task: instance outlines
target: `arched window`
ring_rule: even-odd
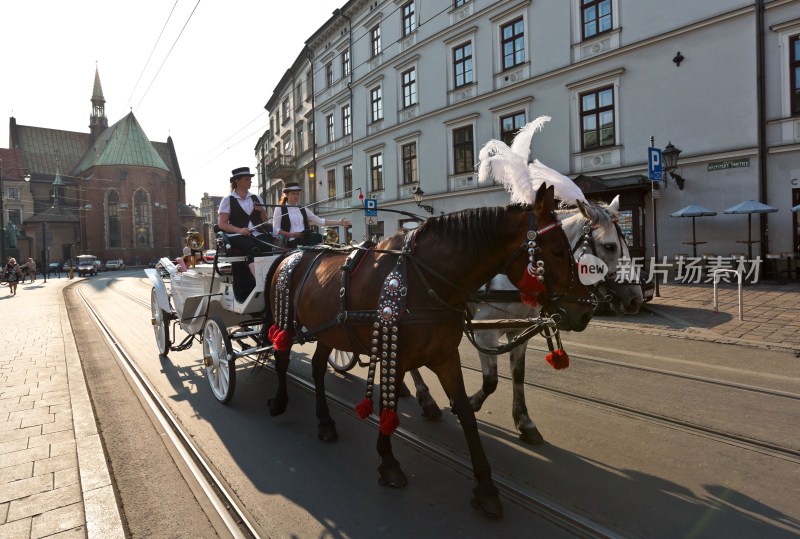
[[[113,190],[109,190],[106,195],[105,211],[106,219],[107,243],[107,248],[121,248],[122,244],[121,225],[119,217],[119,195],[117,191]]]
[[[135,241],[135,247],[150,247],[152,243],[151,240],[151,231],[152,215],[150,210],[149,195],[142,190],[138,190],[134,195],[133,204],[134,202],[134,219]]]

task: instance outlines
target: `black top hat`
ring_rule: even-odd
[[[245,176],[252,177],[256,175],[251,173],[249,167],[241,167],[232,170],[231,181]]]
[[[286,183],[283,189],[283,193],[294,191],[301,191],[302,189],[298,182],[290,182]]]

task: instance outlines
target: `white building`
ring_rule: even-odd
[[[698,254],[747,252],[747,216],[723,214],[724,209],[753,198],[780,210],[752,221],[753,255],[800,250],[800,218],[789,210],[800,201],[800,0],[688,0],[498,0],[354,0],[347,3],[306,41],[307,48],[284,77],[267,106],[274,125],[255,149],[261,161],[296,139],[298,125],[307,141],[288,175],[305,184],[305,202],[321,201],[318,212],[351,218],[356,240],[366,233],[359,193],[378,200],[378,207],[427,214],[414,203],[412,188],[424,189],[424,204],[432,206],[435,214],[471,207],[507,204],[507,194],[496,185],[479,185],[474,167],[480,147],[491,138],[509,139],[517,128],[543,114],[553,119],[534,139],[530,156],[575,179],[590,198],[609,200],[618,193],[623,199],[623,224],[635,256],[652,257],[655,231],[660,257],[692,252],[691,220],[671,218],[670,214],[690,204],[701,204],[719,214],[697,220]],[[647,171],[647,151],[651,135],[661,149],[671,142],[682,150],[673,176],[669,177],[654,206]],[[369,233],[390,236],[401,224],[405,216],[379,211],[379,222]],[[311,104],[300,98],[310,69],[313,89]],[[267,175],[268,185],[274,185],[278,176]]]

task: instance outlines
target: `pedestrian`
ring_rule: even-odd
[[[30,283],[34,283],[36,279],[37,266],[35,261],[31,258],[29,258],[25,265],[27,271],[30,278]]]
[[[280,207],[276,208],[273,217],[273,235],[278,238],[286,240],[286,246],[292,249],[302,245],[310,245],[323,242],[320,235],[315,240],[310,239],[309,221],[320,226],[334,226],[341,225],[347,227],[351,226],[351,222],[344,218],[338,221],[329,220],[316,216],[310,209],[299,207],[301,187],[298,182],[287,182],[283,190],[283,195],[279,202]]]
[[[268,217],[263,202],[259,196],[249,192],[254,174],[250,173],[249,167],[241,167],[233,170],[230,180],[231,194],[220,201],[218,224],[219,228],[228,234],[231,246],[245,253],[249,254],[269,239],[269,234],[264,232],[260,226],[268,222]],[[255,275],[252,261],[249,265],[251,272]]]
[[[18,281],[23,277],[23,271],[17,263],[16,258],[10,257],[3,271],[3,278],[7,280],[9,287],[10,295],[14,296],[16,293]]]

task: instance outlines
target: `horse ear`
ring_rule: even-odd
[[[540,215],[546,202],[547,192],[547,185],[543,182],[537,190],[534,200],[534,209],[537,216]]]
[[[617,195],[608,206],[608,210],[613,214],[611,215],[617,215],[619,212],[620,201],[620,197],[621,196]]]

